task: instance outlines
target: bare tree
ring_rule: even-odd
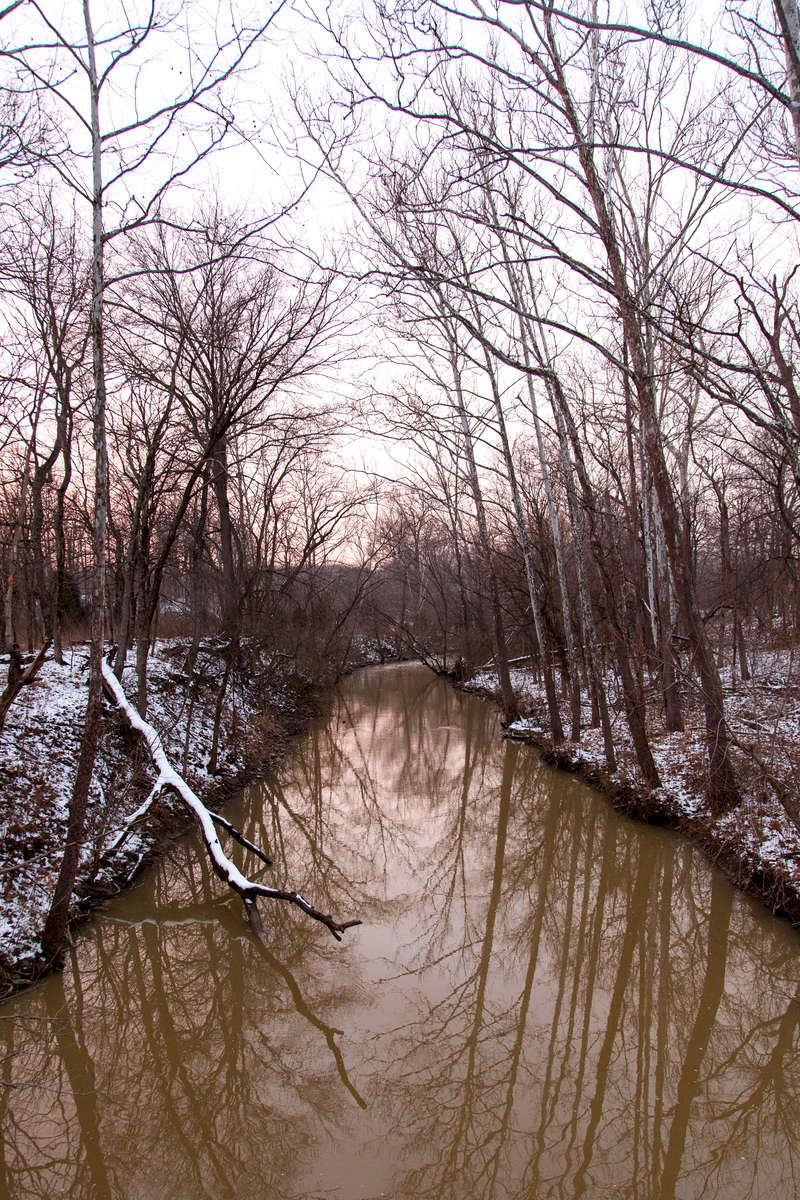
[[[315,408],[297,400],[294,390],[298,382],[333,361],[342,313],[332,273],[293,262],[289,250],[257,243],[248,224],[217,211],[194,235],[171,234],[162,227],[150,243],[140,246],[134,259],[142,286],[132,287],[125,302],[129,314],[122,350],[127,372],[158,400],[161,416],[152,426],[162,440],[171,426],[184,432],[174,443],[173,465],[167,473],[175,486],[177,466],[182,481],[172,517],[163,534],[140,599],[137,641],[145,657],[164,570],[191,498],[201,479],[215,503],[221,580],[220,595],[223,629],[234,647],[238,644],[242,603],[247,592],[247,533],[239,531],[235,517],[237,469],[272,443],[291,456],[313,446],[325,431],[325,405]],[[140,705],[144,704],[143,660],[140,669]],[[124,629],[116,664],[121,671]],[[160,451],[154,442],[151,458]]]
[[[188,45],[184,49],[192,64],[176,94],[145,105],[140,94],[132,111],[114,113],[107,128],[102,125],[101,101],[112,96],[116,81],[147,55],[156,37],[173,34],[180,17],[163,15],[151,6],[140,22],[123,10],[115,27],[105,20],[100,38],[95,37],[89,0],[83,0],[82,29],[56,25],[45,10],[33,0],[25,9],[35,14],[37,24],[32,38],[17,47],[7,47],[3,56],[59,114],[68,140],[75,124],[89,145],[84,154],[50,153],[47,166],[87,202],[91,212],[91,311],[89,327],[93,366],[94,515],[94,576],[92,600],[89,694],[84,734],[71,805],[67,844],[43,941],[45,957],[51,960],[61,952],[72,886],[75,878],[98,737],[101,702],[108,476],[104,318],[106,246],[111,238],[153,219],[168,186],[221,141],[233,122],[223,103],[217,103],[222,87],[259,40],[274,14],[254,29],[233,28],[226,42],[217,41],[205,62]],[[146,186],[147,200],[137,199],[132,190],[134,174],[141,178],[168,144],[183,119],[202,114],[208,134],[187,160],[173,161],[156,185]],[[113,192],[123,193],[116,226],[106,228],[106,213]],[[86,89],[85,101],[74,92],[73,81],[76,71]],[[83,164],[88,166],[88,180],[83,180]]]
[[[75,417],[86,396],[86,353],[88,332],[85,321],[85,306],[88,284],[86,265],[80,254],[75,220],[65,225],[57,215],[52,189],[32,198],[31,205],[19,213],[0,256],[0,285],[9,301],[7,316],[34,369],[40,373],[47,420],[41,422],[41,437],[32,436],[30,443],[32,460],[30,545],[33,559],[33,604],[41,639],[52,638],[56,660],[62,662],[61,616],[66,567],[65,502],[72,471],[72,433]],[[53,510],[54,576],[52,589],[46,567],[43,540],[45,486],[59,463],[61,472]]]

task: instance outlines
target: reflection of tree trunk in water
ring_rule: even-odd
[[[614,822],[607,821],[599,854],[600,874],[594,906],[594,913],[588,940],[589,954],[585,967],[575,967],[575,981],[586,982],[586,990],[580,1043],[577,1055],[578,1069],[575,1083],[573,1108],[569,1124],[570,1134],[565,1150],[565,1156],[569,1155],[577,1141],[582,1113],[583,1083],[589,1056],[590,1027],[594,993],[603,948],[603,936],[605,925],[605,908],[607,895],[617,886],[616,871],[617,829]],[[587,876],[591,876],[593,863],[587,857],[585,868]]]
[[[494,1194],[501,1162],[501,1151],[508,1136],[514,1103],[515,1089],[525,1038],[530,1003],[538,959],[542,929],[545,913],[549,911],[549,888],[553,865],[557,857],[558,835],[560,828],[559,817],[563,811],[560,797],[554,787],[550,792],[550,800],[542,821],[542,839],[534,860],[530,865],[530,877],[537,879],[536,894],[532,899],[535,915],[530,936],[531,944],[525,979],[519,1005],[516,1034],[509,1061],[506,1097],[497,1132],[497,1142],[493,1152],[490,1188],[485,1195],[486,1200]],[[546,770],[543,764],[536,762],[534,768],[539,774]]]
[[[462,894],[466,912],[466,873],[464,859],[464,836],[467,817],[470,807],[471,786],[474,772],[475,760],[473,753],[473,740],[474,708],[469,704],[464,713],[463,733],[464,737],[464,762],[460,797],[453,840],[453,850],[454,860],[452,877],[442,904],[443,919],[447,920],[455,893],[457,877],[462,879]]]
[[[627,917],[606,1024],[606,1029],[596,1067],[596,1088],[591,1104],[589,1120],[584,1138],[582,1159],[576,1175],[573,1195],[576,1200],[586,1193],[588,1172],[591,1165],[596,1135],[602,1114],[613,1050],[622,1017],[625,997],[631,973],[634,951],[647,910],[647,895],[651,876],[648,856],[643,844],[637,840],[638,860],[635,882],[628,894]]]
[[[172,1018],[172,1008],[164,986],[162,962],[160,955],[160,932],[155,925],[144,925],[141,930],[147,957],[151,965],[155,1008],[159,1018],[159,1031],[166,1061],[170,1069],[164,1092],[171,1092],[173,1082],[178,1082],[186,1104],[184,1112],[191,1117],[192,1138],[184,1132],[185,1118],[176,1120],[176,1127],[181,1126],[181,1141],[185,1144],[184,1168],[190,1164],[198,1165],[197,1150],[197,1139],[201,1138],[206,1154],[206,1161],[214,1173],[214,1195],[232,1197],[236,1194],[230,1182],[230,1171],[220,1160],[217,1151],[218,1140],[214,1126],[215,1113],[202,1100],[200,1093],[188,1075],[187,1060]],[[164,1107],[169,1110],[176,1107],[174,1098],[166,1094]],[[194,1179],[197,1193],[201,1195],[202,1181],[196,1173]]]
[[[641,926],[638,953],[638,1022],[639,1034],[636,1053],[636,1088],[633,1103],[633,1142],[631,1156],[634,1178],[638,1180],[653,1177],[656,1172],[657,1162],[652,1134],[653,1128],[651,1117],[653,1108],[650,1096],[653,1075],[651,1031],[655,1028],[658,1019],[656,982],[660,960],[658,953],[659,881],[660,867],[664,854],[664,846],[657,841],[651,849],[650,875],[646,902],[646,917]]]
[[[314,818],[314,836],[316,841],[321,843],[323,839],[322,813],[323,809],[323,780],[319,730],[313,726],[309,732],[312,740],[313,754],[313,775],[310,800],[311,799]]]
[[[558,983],[547,1052],[547,1061],[541,1095],[539,1127],[535,1135],[536,1150],[531,1157],[529,1169],[532,1175],[532,1194],[537,1194],[540,1176],[540,1166],[545,1150],[546,1134],[555,1117],[562,1084],[568,1081],[568,1063],[578,1005],[578,991],[582,974],[580,967],[582,949],[586,942],[586,927],[590,911],[590,895],[592,854],[597,821],[592,821],[587,830],[584,814],[572,808],[565,817],[565,823],[570,822],[573,830],[567,829],[566,834],[572,846],[567,889],[567,904],[563,926]],[[578,870],[581,841],[580,831],[587,831],[588,841],[584,853],[583,885],[580,910],[580,921],[575,948],[573,952],[572,930],[575,898],[578,890]],[[556,1052],[559,1028],[566,990],[568,969],[572,966],[572,985],[568,1011],[568,1021],[563,1043],[563,1058],[557,1063]]]
[[[357,748],[360,764],[359,769],[352,767],[357,777],[370,778],[368,765],[374,746],[381,737],[379,714],[383,705],[383,687],[379,686],[378,701],[370,710],[369,735],[362,735],[361,730],[364,725],[364,714],[352,707],[346,696],[339,697],[339,704],[335,727],[331,726],[326,727],[326,752],[331,762],[341,766],[343,759],[343,752],[341,748],[348,738],[352,738]],[[410,756],[410,731],[411,723],[406,703],[406,697],[401,689],[400,698],[403,703],[402,716],[398,723],[405,736],[406,756]],[[384,676],[378,675],[382,686]]]
[[[672,1197],[678,1179],[685,1146],[692,1103],[705,1086],[706,1081],[701,1072],[724,989],[726,973],[729,931],[733,899],[732,887],[719,871],[714,871],[712,878],[706,963],[695,1019],[688,1039],[679,1081],[661,1179],[662,1195]]]
[[[666,1073],[670,1057],[669,1018],[672,1006],[671,953],[671,935],[674,873],[676,860],[674,854],[665,857],[661,892],[656,905],[659,926],[658,987],[656,1029],[657,1045],[654,1077],[653,1138],[654,1172],[657,1174],[663,1153]]]
[[[209,897],[213,896],[218,877],[214,873],[207,855],[194,855],[189,848],[187,842],[181,847],[182,855],[182,867],[185,883],[190,890],[190,894],[199,897],[205,896]],[[173,859],[177,864],[177,856]]]
[[[150,1051],[150,1060],[154,1063],[164,1063],[164,1051],[167,1047],[164,1037],[159,1038],[154,1015],[158,1008],[150,1002],[149,989],[144,973],[139,947],[140,930],[135,928],[131,932],[130,960],[132,964],[132,973],[139,990],[139,1009],[146,1041]],[[185,1122],[179,1118],[175,1104],[170,1101],[169,1092],[175,1073],[174,1065],[166,1054],[166,1058],[171,1069],[168,1075],[162,1070],[158,1076],[158,1081],[163,1089],[161,1112],[167,1115],[177,1141],[184,1149],[184,1161],[194,1162],[197,1156],[197,1147],[185,1129]],[[163,988],[153,987],[161,1009],[164,1002]],[[147,932],[152,938],[156,933],[147,926]],[[152,968],[153,962],[152,955],[148,954]],[[147,935],[143,926],[141,933]],[[155,970],[153,970],[154,984],[155,980]]]
[[[267,845],[271,848],[273,860],[277,863],[283,863],[287,862],[286,847],[280,815],[280,807],[287,807],[283,799],[280,785],[275,777],[270,782],[269,789],[263,793],[261,807],[266,827],[266,814],[269,809],[270,823],[270,833],[263,844]]]
[[[458,1169],[458,1153],[461,1143],[466,1140],[467,1130],[473,1118],[475,1076],[477,1051],[482,1027],[490,961],[493,953],[495,927],[502,890],[506,846],[511,806],[512,787],[519,747],[515,742],[506,741],[497,820],[494,864],[480,959],[475,975],[477,982],[474,1019],[466,1042],[468,1052],[463,1088],[463,1096],[452,1144],[448,1153],[439,1157],[442,1177],[455,1176]]]
[[[774,1046],[763,1068],[756,1086],[746,1097],[737,1099],[733,1106],[736,1112],[759,1114],[762,1105],[769,1091],[774,1091],[776,1107],[788,1113],[796,1110],[796,1098],[788,1092],[796,1088],[797,1029],[800,1024],[800,984],[798,984],[778,1025]],[[783,1065],[788,1055],[791,1059],[789,1078]],[[739,1121],[734,1128],[739,1132]]]
[[[229,1110],[242,1119],[249,1106],[249,1098],[241,1083],[247,1076],[243,1030],[245,984],[243,964],[243,942],[241,936],[229,936],[224,944],[229,956],[227,961],[219,942],[217,924],[204,923],[201,933],[205,946],[203,960],[208,964],[209,980],[208,992],[219,1015],[213,1018],[215,1026],[219,1029],[223,1045],[220,1057],[224,1060],[225,1077],[224,1092],[228,1099]]]
[[[12,1197],[13,1193],[11,1169],[7,1160],[6,1145],[12,1146],[12,1139],[9,1134],[8,1114],[9,1100],[13,1090],[12,1082],[14,1051],[14,1021],[0,1022],[0,1130],[5,1131],[5,1136],[0,1137],[0,1195]]]
[[[224,1024],[238,993],[244,996],[244,960],[242,952],[245,944],[252,945],[253,949],[286,984],[298,1013],[322,1033],[334,1059],[338,1075],[361,1109],[368,1107],[349,1078],[340,1049],[334,1039],[343,1032],[325,1023],[312,1012],[291,972],[257,936],[243,939],[241,924],[230,906],[220,908],[218,916],[210,920],[205,904],[197,904],[172,910],[167,908],[162,915],[173,924],[183,921],[202,926],[202,933],[210,939],[221,929],[229,935],[236,948],[237,960],[233,971],[223,971],[224,979],[216,983],[217,993],[226,996],[224,1013],[215,1025]],[[183,1057],[178,1037],[170,1017],[170,1005],[163,982],[158,928],[151,924],[141,928],[153,974],[153,1011],[163,1015],[159,1031],[162,1049],[171,1068],[165,1091],[177,1079],[190,1102],[195,1092],[182,1069]],[[165,1096],[163,1109],[176,1117],[175,1126],[189,1161],[195,1162],[198,1156],[196,1136],[188,1136],[174,1104]],[[198,1114],[193,1127],[203,1136],[204,1147],[211,1153],[218,1140],[213,1130],[203,1128],[214,1116],[213,1112],[204,1112],[194,1104],[191,1112]],[[160,1050],[149,1009],[145,1025],[154,1049],[154,1061],[162,1060],[165,1056]],[[228,1078],[228,1098],[231,1103],[243,1093],[240,1080]],[[147,994],[138,954],[134,955],[141,990],[143,1014]],[[244,1040],[241,1034],[239,1047],[231,1051],[230,1063],[241,1059],[244,1051]],[[202,961],[211,964],[219,954],[216,947],[213,953],[203,952]],[[228,1174],[225,1195],[237,1194]],[[212,1165],[222,1174],[225,1169],[216,1159]],[[201,1190],[198,1180],[198,1196]]]
[[[85,1047],[81,1045],[72,1022],[64,986],[64,975],[59,972],[52,976],[44,992],[46,1005],[59,1055],[63,1063],[75,1109],[75,1114],[91,1183],[91,1194],[98,1197],[107,1197],[113,1194],[102,1150],[94,1065]],[[73,976],[78,976],[73,953]]]
[[[305,860],[320,874],[315,885],[330,891],[332,876],[338,877],[343,884],[349,888],[353,882],[347,879],[342,869],[325,850],[304,816],[296,811],[287,800],[280,782],[274,778],[270,781],[269,791],[265,795],[265,801],[273,800],[274,804],[273,823],[273,839],[267,843],[273,848],[279,847],[279,852],[272,854],[275,861],[287,862],[286,843],[280,821],[280,810],[284,811],[292,823],[306,840],[310,857]]]

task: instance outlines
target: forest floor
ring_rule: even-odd
[[[574,772],[605,792],[619,809],[647,822],[674,827],[695,840],[740,888],[761,898],[770,908],[800,926],[800,649],[774,648],[752,653],[751,680],[726,687],[726,705],[734,746],[732,754],[742,793],[742,802],[731,812],[715,819],[708,804],[704,716],[700,704],[684,696],[684,731],[670,734],[664,727],[654,695],[648,698],[648,733],[662,787],[649,790],[638,768],[620,697],[610,692],[617,770],[607,772],[601,730],[589,727],[591,705],[584,695],[582,740],[553,747],[549,734],[544,690],[529,669],[513,669],[512,683],[524,716],[507,727],[505,735],[538,747],[547,762]],[[498,697],[497,674],[483,668],[462,686],[465,690]],[[568,705],[564,702],[561,713],[565,731],[570,729]]]
[[[23,689],[9,711],[0,739],[0,998],[35,978],[40,966],[40,938],[55,883],[66,834],[68,810],[86,704],[88,649],[82,644],[67,654],[65,666],[46,659],[34,682]],[[148,663],[148,719],[158,731],[170,762],[204,801],[219,802],[275,762],[290,735],[304,727],[315,711],[313,687],[297,673],[292,660],[266,657],[253,645],[245,669],[232,677],[223,708],[215,772],[209,771],[216,703],[223,669],[222,642],[203,640],[191,680],[186,671],[188,640],[174,639],[158,641]],[[136,742],[107,704],[92,787],[73,913],[78,919],[126,886],[168,840],[187,827],[189,816],[179,801],[165,792],[156,800],[145,825],[134,827],[113,855],[106,851],[152,787],[153,771],[143,746]],[[135,697],[135,671],[131,655],[122,678],[128,697]],[[370,646],[360,646],[351,666],[380,660]]]

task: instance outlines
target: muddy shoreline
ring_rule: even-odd
[[[666,787],[652,793],[629,779],[611,776],[573,744],[554,749],[547,738],[530,730],[504,728],[503,736],[535,749],[545,763],[574,775],[606,797],[617,811],[637,821],[674,830],[700,848],[712,863],[722,869],[735,888],[759,900],[772,914],[788,919],[793,926],[800,929],[800,889],[787,868],[760,860],[734,828],[719,829],[706,809],[690,816]],[[268,736],[254,739],[248,735],[245,766],[231,771],[221,771],[196,789],[204,802],[222,810],[231,796],[273,769],[281,760],[291,739],[302,733],[325,706],[331,687],[305,689],[277,714],[266,685],[260,707],[257,702],[249,714],[249,722],[258,726],[260,718],[269,713]],[[84,882],[78,890],[70,928],[76,929],[132,884],[139,874],[163,855],[172,843],[192,829],[194,822],[179,803],[164,796],[154,806],[133,857],[125,846],[104,864],[98,878]],[[143,772],[137,743],[120,736],[119,719],[110,712],[105,717],[106,733],[118,736],[105,739],[107,760],[109,743],[115,752],[105,766],[112,772],[127,772],[136,788],[137,803],[148,793],[149,781]],[[50,969],[36,955],[24,954],[13,960],[5,956],[0,963],[0,1002],[46,975]],[[498,703],[495,691],[450,678],[452,685],[469,696]],[[345,674],[377,663],[353,663]]]
[[[271,681],[267,681],[261,691],[255,686],[244,729],[230,708],[224,710],[222,723],[226,737],[237,736],[246,740],[246,750],[233,770],[223,767],[216,773],[192,784],[204,804],[222,811],[232,796],[276,767],[283,758],[292,739],[302,733],[323,709],[330,688],[310,685],[299,690],[278,709],[271,694]],[[135,849],[127,842],[112,854],[100,856],[92,878],[78,878],[69,925],[72,932],[102,909],[108,902],[131,886],[139,875],[161,857],[173,842],[191,830],[196,822],[179,801],[165,792],[155,801],[144,824],[136,830]],[[145,799],[152,785],[150,765],[139,741],[123,728],[119,715],[108,709],[104,714],[98,765],[106,776],[126,779],[128,805],[134,809]],[[15,956],[6,952],[0,959],[0,1003],[44,977],[54,968],[29,949]],[[42,876],[48,864],[42,863]]]
[[[734,830],[719,830],[707,810],[689,816],[664,787],[654,792],[629,780],[614,778],[595,763],[581,756],[580,746],[572,744],[562,749],[553,747],[548,739],[529,730],[503,728],[503,737],[534,748],[546,764],[572,774],[606,797],[617,811],[638,822],[674,830],[702,850],[712,864],[721,869],[735,888],[756,899],[774,915],[786,919],[796,928],[800,929],[800,889],[785,867],[756,860],[751,849]],[[469,686],[469,681],[452,680],[453,686],[464,693],[499,705],[497,694],[488,688]]]

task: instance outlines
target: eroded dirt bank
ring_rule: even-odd
[[[77,646],[62,667],[48,659],[33,684],[25,688],[10,710],[0,743],[0,999],[37,978],[42,970],[40,939],[63,849],[70,796],[86,700],[86,649]],[[193,663],[186,639],[158,641],[148,664],[148,717],[160,735],[170,761],[203,800],[218,807],[226,796],[266,770],[279,757],[289,737],[303,729],[318,709],[321,693],[286,660],[268,657],[255,645],[245,645],[220,702],[224,643],[204,640]],[[134,826],[114,852],[107,850],[152,788],[154,773],[144,748],[126,729],[107,703],[71,919],[78,922],[127,885],[167,842],[188,828],[191,819],[179,801],[164,791],[155,802],[145,822]],[[135,672],[132,658],[122,676],[128,697],[135,696]],[[364,648],[350,665],[357,666],[370,661],[370,649]]]
[[[614,734],[619,766],[612,774],[605,769],[600,731],[588,727],[590,706],[584,697],[584,729],[581,742],[566,742],[556,748],[547,734],[544,694],[529,670],[519,669],[511,674],[524,716],[506,728],[504,735],[536,748],[547,763],[576,775],[608,797],[616,809],[639,821],[675,829],[699,845],[713,862],[722,868],[736,887],[757,898],[773,912],[800,928],[800,842],[798,790],[798,680],[794,654],[778,651],[755,659],[752,680],[728,697],[730,720],[736,743],[734,753],[744,796],[738,809],[721,817],[714,817],[705,796],[703,715],[687,704],[683,732],[668,733],[654,724],[648,732],[663,786],[649,790],[638,772],[632,746],[621,712],[616,714]],[[456,687],[497,702],[497,681],[491,671],[483,670]],[[569,714],[563,714],[566,729]]]

